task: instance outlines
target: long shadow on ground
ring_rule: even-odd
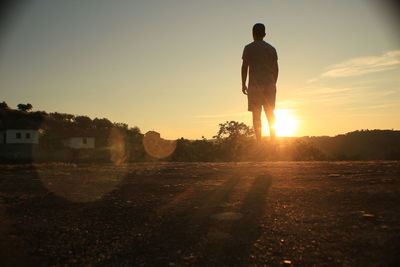
[[[162,218],[159,225],[154,225],[147,234],[140,246],[116,256],[111,262],[121,262],[121,259],[128,259],[135,264],[152,266],[173,264],[182,265],[213,266],[238,266],[246,263],[248,259],[248,251],[260,234],[259,224],[264,214],[266,207],[267,192],[272,182],[272,177],[268,174],[253,178],[234,176],[230,178],[210,191],[194,191],[185,202],[183,206],[177,207]],[[254,181],[249,190],[237,208],[231,212],[227,211],[224,204],[232,200],[232,193],[239,185],[241,179]],[[232,214],[233,220],[228,218],[220,220],[215,219],[215,216],[221,214]]]
[[[9,175],[0,181],[1,189],[0,215],[2,219],[0,230],[1,248],[10,248],[2,251],[4,266],[38,264],[43,266],[56,264],[138,265],[153,266],[166,265],[170,263],[194,265],[231,265],[246,264],[248,257],[248,250],[260,234],[258,226],[266,208],[267,192],[272,180],[270,175],[251,177],[238,173],[219,173],[186,179],[185,170],[163,171],[156,175],[152,173],[128,174],[115,189],[98,201],[83,203],[72,202],[55,194],[44,187],[34,168],[27,170],[20,169],[1,173]],[[239,216],[234,220],[217,220],[214,216],[231,210]],[[224,204],[233,202],[234,192],[246,193],[243,198],[233,209]],[[248,192],[240,187],[251,182]],[[170,188],[180,182],[185,184],[181,187]],[[218,231],[223,234],[217,236],[209,234]]]
[[[161,264],[166,264],[180,260],[192,252],[193,246],[201,240],[208,230],[213,224],[213,220],[210,219],[210,215],[217,213],[222,209],[220,204],[229,200],[231,192],[240,179],[239,177],[231,177],[213,190],[193,191],[184,202],[175,207],[171,207],[167,214],[162,215],[147,228],[142,241],[139,246],[135,246],[134,249],[128,249],[119,255],[115,255],[109,263],[119,262],[123,259],[135,264],[155,266]]]
[[[228,234],[226,237],[219,240],[208,240],[203,246],[203,256],[195,265],[208,266],[212,265],[217,266],[236,266],[247,265],[249,258],[249,251],[253,244],[257,240],[261,233],[259,226],[266,209],[267,192],[270,187],[272,182],[272,177],[268,174],[255,177],[250,189],[241,204],[237,214],[244,216],[232,221],[228,220],[219,222],[219,224],[215,227]]]

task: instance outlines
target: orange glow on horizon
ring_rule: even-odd
[[[278,109],[276,110],[275,111],[275,125],[274,125],[276,133],[276,136],[283,137],[289,137],[294,136],[297,131],[298,127],[298,121],[297,119],[291,110],[283,109]],[[263,116],[262,121],[263,126],[262,133],[264,135],[269,135],[269,131],[267,119]]]

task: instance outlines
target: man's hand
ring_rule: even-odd
[[[246,85],[244,83],[242,86],[242,90],[243,94],[247,95],[248,93],[248,89]]]
[[[243,61],[241,69],[242,86],[242,90],[243,94],[247,95],[248,93],[248,87],[246,86],[247,74],[249,66],[246,60],[243,59]]]

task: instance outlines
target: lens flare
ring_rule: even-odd
[[[110,134],[109,138],[110,152],[111,160],[114,164],[119,165],[125,163],[127,159],[126,148],[125,137],[124,133],[120,130],[116,128],[112,128]]]
[[[89,164],[85,165],[67,164],[57,164],[53,166],[38,168],[37,173],[43,186],[49,191],[58,196],[73,202],[91,202],[100,200],[108,193],[117,188],[126,175],[127,170],[124,166],[106,165],[93,165]]]
[[[52,168],[40,168],[37,172],[44,187],[51,192],[58,196],[73,202],[88,202],[97,201],[101,199],[110,192],[117,188],[128,172],[129,168],[127,164],[124,164],[127,160],[126,137],[123,131],[117,128],[112,128],[109,135],[108,142],[108,147],[112,164],[93,165],[91,164],[82,165],[72,164],[59,164]],[[100,152],[85,150],[78,151],[81,157],[83,152],[93,155]]]
[[[176,141],[170,140],[166,140],[161,138],[159,133],[154,131],[149,131],[144,135],[143,139],[143,143],[145,150],[147,154],[154,158],[160,159],[165,158],[169,156],[175,151],[176,147]]]

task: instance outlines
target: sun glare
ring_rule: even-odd
[[[293,136],[296,132],[298,124],[298,120],[296,118],[292,113],[290,110],[280,109],[276,110],[275,111],[275,126],[276,136],[284,137],[288,137]],[[263,116],[263,135],[269,135],[269,132],[267,120]]]

